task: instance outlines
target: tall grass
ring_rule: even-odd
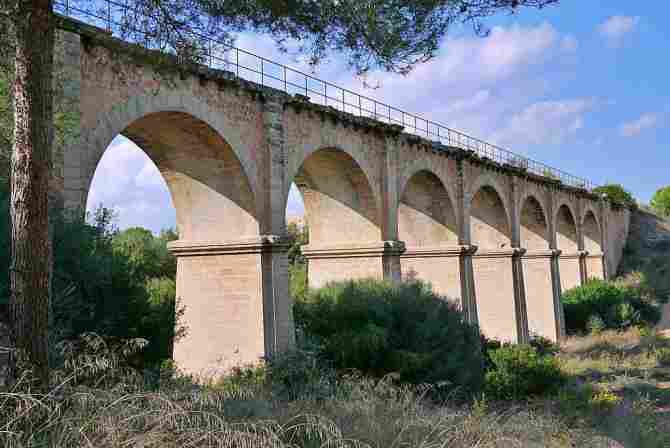
[[[53,393],[39,396],[14,390],[0,393],[0,441],[8,447],[221,447],[412,447],[587,446],[596,434],[585,430],[570,430],[559,416],[548,410],[519,405],[494,407],[481,400],[468,407],[456,407],[447,402],[438,405],[426,399],[427,387],[394,386],[392,379],[373,380],[354,375],[342,378],[333,393],[325,399],[315,400],[308,396],[291,401],[277,399],[265,393],[245,399],[231,398],[225,390],[173,383],[156,391],[145,391],[134,381],[118,384],[112,388],[64,387],[54,389]]]

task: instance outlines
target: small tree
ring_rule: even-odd
[[[666,217],[670,216],[670,186],[666,186],[656,191],[650,202],[650,204],[654,211],[659,214]]]
[[[607,184],[594,189],[593,192],[597,194],[603,195],[609,200],[615,203],[623,205],[630,207],[635,207],[636,203],[635,199],[630,192],[625,189],[622,185],[618,184]]]

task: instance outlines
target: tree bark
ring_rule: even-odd
[[[52,88],[54,39],[52,0],[15,0],[16,7],[13,22],[13,31],[16,43],[14,88],[14,142],[11,161],[11,192],[10,203],[11,225],[11,258],[10,274],[11,290],[10,309],[13,344],[17,348],[18,359],[32,369],[43,387],[48,386],[49,372],[48,332],[51,290],[52,254],[49,223],[49,188],[51,172],[53,129],[53,92]]]

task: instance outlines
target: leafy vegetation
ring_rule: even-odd
[[[623,205],[629,207],[636,207],[637,203],[633,195],[620,184],[607,184],[594,189],[593,193],[599,194],[604,196],[613,203]]]
[[[477,330],[466,323],[456,305],[434,294],[426,284],[415,282],[393,285],[387,282],[370,280],[359,280],[332,284],[315,291],[310,291],[305,299],[296,301],[294,310],[296,323],[306,335],[317,343],[325,357],[339,369],[356,369],[366,374],[381,377],[390,373],[397,373],[401,381],[413,383],[435,383],[446,382],[476,392],[481,386],[483,375],[483,361],[479,346],[479,335]]]
[[[574,288],[565,292],[562,297],[567,331],[571,333],[586,332],[590,329],[601,331],[605,329],[624,329],[634,325],[649,324],[654,324],[660,319],[661,313],[659,306],[642,295],[640,289],[620,282],[602,281],[604,280],[589,280],[585,285]]]
[[[492,366],[486,373],[485,391],[488,397],[505,400],[520,400],[532,397],[556,393],[565,381],[565,377],[556,358],[552,355],[539,353],[537,349],[530,345],[517,345],[507,344],[497,349],[489,351]]]
[[[664,217],[670,217],[670,186],[666,186],[656,191],[651,200],[650,205],[655,212]]]

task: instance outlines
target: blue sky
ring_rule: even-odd
[[[454,29],[433,61],[418,67],[408,76],[380,73],[371,73],[366,81],[379,87],[373,90],[363,88],[363,81],[348,71],[341,55],[334,54],[316,70],[320,77],[500,145],[598,183],[611,182],[621,183],[641,201],[647,202],[656,189],[670,183],[670,88],[667,83],[670,72],[670,32],[664,30],[664,19],[670,15],[670,4],[660,1],[634,2],[620,0],[594,1],[563,0],[559,6],[538,11],[526,10],[514,16],[496,16],[486,22],[492,30],[488,37],[477,37],[466,27]],[[110,146],[97,169],[89,199],[89,209],[101,204],[117,210],[118,225],[122,228],[139,225],[156,231],[175,225],[175,216],[167,189],[153,163],[131,142],[118,137]],[[238,46],[300,68],[305,66],[293,57],[279,54],[268,37],[249,34],[239,35]],[[301,214],[300,196],[294,192],[288,204],[288,214]]]

